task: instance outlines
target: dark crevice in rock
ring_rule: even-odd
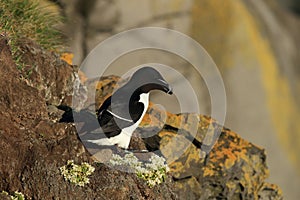
[[[160,140],[162,139],[157,135],[155,135],[151,137],[143,138],[143,140],[145,143],[147,150],[149,150],[151,152],[159,150]]]
[[[185,176],[187,177],[181,177],[179,178],[173,177],[174,182],[175,181],[181,181],[192,178],[192,176]]]
[[[166,130],[175,131],[173,132],[178,132],[178,128],[172,126],[168,124],[165,124],[163,128]]]

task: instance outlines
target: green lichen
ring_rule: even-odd
[[[169,170],[169,168],[164,158],[156,155],[155,154],[150,158],[148,162],[144,163],[140,161],[139,160],[133,153],[129,153],[122,157],[116,154],[113,154],[110,163],[113,166],[125,166],[131,168],[134,173],[136,173],[137,177],[144,179],[149,187],[154,187],[154,186],[163,182],[166,180],[166,175]]]
[[[25,200],[25,199],[24,195],[20,192],[16,191],[13,193],[13,195],[9,195],[9,192],[3,191],[0,193],[8,196],[8,195],[10,196],[11,199],[12,200]]]
[[[84,162],[80,165],[76,165],[73,160],[69,160],[65,166],[60,167],[60,171],[62,175],[63,175],[65,180],[75,184],[75,185],[80,186],[84,186],[84,185],[89,183],[89,179],[88,176],[89,176],[94,172],[95,168],[89,164],[85,162]]]
[[[20,192],[16,191],[15,193],[14,191],[14,194],[10,196],[12,200],[25,200],[25,199],[24,195]]]

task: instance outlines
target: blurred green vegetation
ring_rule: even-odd
[[[4,35],[8,40],[13,56],[18,68],[22,68],[23,64],[21,60],[23,52],[20,45],[25,38],[30,39],[38,44],[43,48],[49,50],[53,50],[57,51],[62,45],[62,35],[55,27],[62,19],[58,14],[50,10],[47,6],[42,6],[38,1],[28,0],[0,0],[0,34]]]

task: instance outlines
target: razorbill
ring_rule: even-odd
[[[89,139],[85,141],[101,146],[114,145],[125,149],[128,149],[132,134],[139,125],[145,114],[149,104],[149,93],[153,90],[161,90],[168,94],[172,94],[172,90],[170,86],[158,71],[151,67],[143,67],[136,71],[125,85],[115,91],[111,96],[107,98],[101,106],[96,112],[98,121],[101,129],[105,136],[99,139]]]

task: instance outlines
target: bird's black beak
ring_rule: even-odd
[[[163,91],[167,93],[168,94],[172,95],[173,93],[172,87],[164,80],[163,79],[159,79],[159,85],[162,86]]]

